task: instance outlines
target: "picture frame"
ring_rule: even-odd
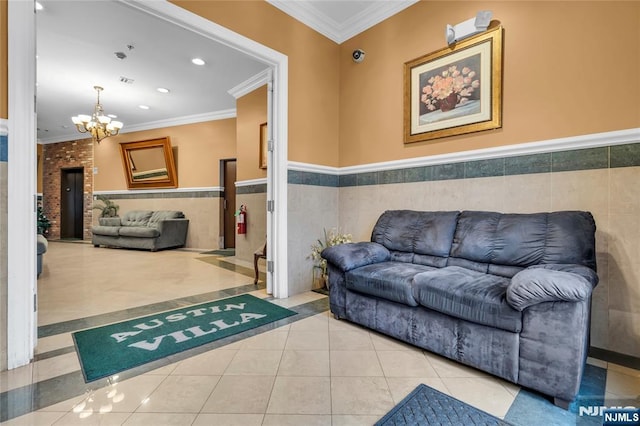
[[[404,140],[405,144],[499,128],[502,127],[502,72],[503,28],[498,26],[485,32],[447,47],[404,63]]]
[[[159,138],[140,141],[120,143],[120,149],[122,161],[128,189],[141,189],[174,188],[178,188],[178,180],[172,145],[168,136]]]
[[[266,122],[261,124],[260,125],[260,133],[259,156],[259,169],[267,169],[268,155],[268,127]]]

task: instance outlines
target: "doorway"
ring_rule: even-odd
[[[236,169],[237,163],[236,159],[225,159],[221,161],[221,177],[224,194],[222,205],[223,211],[223,248],[227,249],[230,248],[235,248],[235,216],[236,194],[235,181],[236,183]]]
[[[83,211],[84,211],[83,193],[84,179],[84,168],[61,169],[60,220],[60,239],[83,239],[84,223]]]
[[[8,267],[7,352],[7,364],[9,369],[26,364],[33,358],[37,324],[33,309],[36,279],[35,256],[35,239],[23,238],[31,232],[35,233],[35,215],[24,214],[33,210],[33,199],[35,195],[35,128],[35,18],[32,2],[9,2],[8,18],[14,25],[9,26],[8,48],[9,126],[12,130],[9,138],[9,150],[13,153],[7,179],[9,188],[7,207],[9,217],[14,218],[7,237],[7,244],[9,256]],[[267,191],[273,206],[268,213],[268,235],[269,243],[268,257],[274,263],[267,274],[267,285],[275,298],[288,297],[287,171],[288,156],[288,57],[283,54],[185,10],[167,1],[153,2],[132,2],[127,4],[192,31],[197,31],[213,40],[222,42],[271,66],[269,77],[272,90],[270,94],[270,123],[269,136],[273,143],[273,151],[269,151],[269,160]],[[16,91],[20,96],[11,96]]]

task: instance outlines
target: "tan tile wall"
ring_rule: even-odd
[[[7,330],[7,306],[8,301],[7,288],[8,277],[7,273],[7,258],[8,254],[7,245],[7,189],[7,162],[0,162],[0,331],[0,361],[0,371],[7,370],[7,333],[4,331]]]
[[[220,209],[221,197],[212,197],[206,198],[194,197],[192,198],[151,198],[129,199],[120,199],[114,198],[113,202],[120,206],[119,213],[121,215],[127,211],[136,210],[178,210],[183,212],[186,218],[190,220],[185,248],[187,248],[206,251],[219,248],[220,220]],[[94,223],[98,223],[97,214],[94,219]]]
[[[591,346],[640,357],[640,185],[640,167],[617,168],[574,171],[412,183],[346,187],[339,189],[339,223],[343,230],[353,233],[356,240],[369,240],[371,231],[379,215],[388,209],[447,210],[490,210],[508,212],[529,212],[567,210],[589,210],[594,215],[597,227],[596,244],[600,282],[593,295]]]

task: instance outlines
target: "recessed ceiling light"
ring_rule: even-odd
[[[38,11],[43,10],[43,8],[44,8],[42,4],[36,1],[35,4],[35,10]]]
[[[146,105],[139,105],[139,108],[145,110],[151,109],[150,108],[150,107]]]
[[[166,94],[170,92],[170,90],[166,88],[160,87],[158,88],[157,89],[158,92]]]
[[[111,118],[117,118],[117,115],[113,114],[108,114],[107,116]]]
[[[205,62],[203,59],[199,58],[193,58],[192,61],[193,64],[202,66],[203,64],[204,66]]]

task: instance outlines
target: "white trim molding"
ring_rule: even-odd
[[[418,2],[418,0],[400,0],[370,1],[365,9],[344,21],[339,22],[325,13],[311,2],[300,2],[285,0],[265,0],[270,4],[328,38],[339,44],[345,41]]]
[[[0,118],[0,136],[7,136],[8,134],[8,119],[2,118]]]
[[[271,80],[271,69],[267,69],[253,76],[229,90],[228,89],[228,93],[236,99],[240,98],[262,86],[268,84]]]
[[[257,178],[259,179],[254,179],[241,181],[237,181],[235,182],[235,186],[236,188],[240,187],[244,187],[258,185],[266,185],[267,183],[267,179],[265,178]]]
[[[353,166],[339,167],[333,167],[299,162],[289,161],[289,169],[299,171],[314,173],[320,173],[339,176],[360,173],[375,172],[433,165],[455,163],[544,153],[602,147],[627,144],[640,142],[640,127],[622,130],[576,136],[497,147],[465,151],[453,153],[374,163]]]

